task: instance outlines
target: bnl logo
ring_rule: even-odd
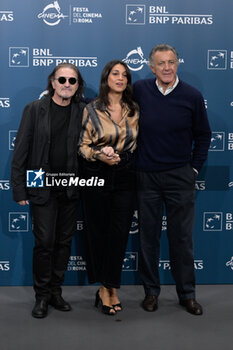
[[[203,223],[203,231],[222,231],[222,230],[223,212],[204,212]]]
[[[210,148],[209,146],[209,151],[224,151],[225,139],[225,132],[212,132],[211,141]]]
[[[17,132],[17,130],[9,130],[9,150],[14,150],[15,143]]]
[[[233,214],[231,213],[226,213],[226,229],[227,231],[232,230],[233,230]]]
[[[9,212],[9,232],[28,232],[28,213],[26,212]]]
[[[210,70],[226,70],[227,68],[227,50],[208,50],[207,69]]]
[[[32,187],[36,188],[43,187],[44,185],[44,174],[45,172],[41,169],[37,171],[35,170],[27,170],[26,185],[26,187]]]
[[[126,24],[143,25],[145,24],[145,5],[126,5]]]
[[[122,270],[125,271],[137,271],[138,269],[138,253],[134,252],[126,252],[125,255],[125,257],[123,261]]]
[[[233,271],[233,257],[231,257],[231,260],[226,263],[226,266],[230,266],[230,267]]]
[[[27,47],[10,47],[9,50],[9,67],[29,67],[29,48]]]

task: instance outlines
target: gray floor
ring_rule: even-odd
[[[160,350],[233,350],[233,285],[206,285],[197,287],[197,299],[204,307],[204,316],[194,316],[189,314],[178,304],[174,286],[163,286],[159,302],[159,310],[153,313],[146,312],[139,306],[143,296],[142,286],[122,286],[119,294],[125,310],[115,316],[106,316],[93,307],[94,297],[96,287],[91,286],[79,287],[64,287],[63,296],[72,304],[73,310],[66,313],[50,308],[48,317],[44,319],[35,319],[31,317],[31,309],[34,303],[34,297],[31,287],[0,287],[0,350],[56,350],[71,350],[75,349],[86,350],[124,349],[147,350],[155,349]]]

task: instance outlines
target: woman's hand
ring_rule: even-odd
[[[116,153],[112,147],[107,146],[101,149],[101,154],[98,155],[98,159],[102,161],[111,166],[113,165],[117,165],[120,161],[120,156]]]
[[[101,152],[109,158],[110,158],[114,157],[115,153],[114,149],[110,146],[106,146],[102,148],[101,151]]]

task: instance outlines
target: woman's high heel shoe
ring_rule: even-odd
[[[112,306],[116,312],[121,311],[122,311],[122,305],[117,296],[117,293],[115,288],[111,288],[110,294],[111,296],[112,301],[115,301],[115,305],[113,302],[112,305]]]
[[[99,308],[97,307],[100,305],[101,305],[101,309],[104,314],[109,315],[114,315],[116,314],[116,310],[112,307],[105,305],[103,305],[103,303],[99,293],[99,289],[96,293],[95,303],[95,307]]]
[[[112,306],[114,310],[118,312],[121,311],[122,311],[122,304],[120,303],[116,303],[118,304],[113,304]]]

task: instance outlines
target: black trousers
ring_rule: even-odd
[[[167,233],[169,244],[171,271],[176,284],[176,288],[179,299],[195,298],[195,282],[192,232],[194,220],[195,182],[195,173],[190,164],[186,166],[166,171],[158,172],[140,172],[138,175],[138,194],[139,216],[140,248],[140,256],[139,265],[141,278],[143,282],[146,295],[159,295],[160,291],[159,265],[160,253],[160,242],[163,210],[165,205],[167,218]]]
[[[77,224],[77,218],[79,207],[79,200],[69,200],[64,191],[52,192],[49,201],[42,205],[31,204],[34,225],[33,230],[35,238],[35,244],[33,252],[33,268],[34,288],[37,300],[44,298],[49,300],[52,294],[53,295],[61,294],[61,285],[64,280],[64,276],[67,266],[70,254],[71,243]]]
[[[89,178],[93,176],[104,179],[105,183],[103,187],[84,188],[82,194],[82,199],[84,214],[84,225],[86,229],[86,254],[88,278],[90,283],[94,283],[99,282],[107,287],[120,288],[122,265],[132,220],[135,201],[135,174],[129,162],[121,162],[115,166],[109,166],[99,161],[93,162],[83,161],[83,174],[85,178]]]

